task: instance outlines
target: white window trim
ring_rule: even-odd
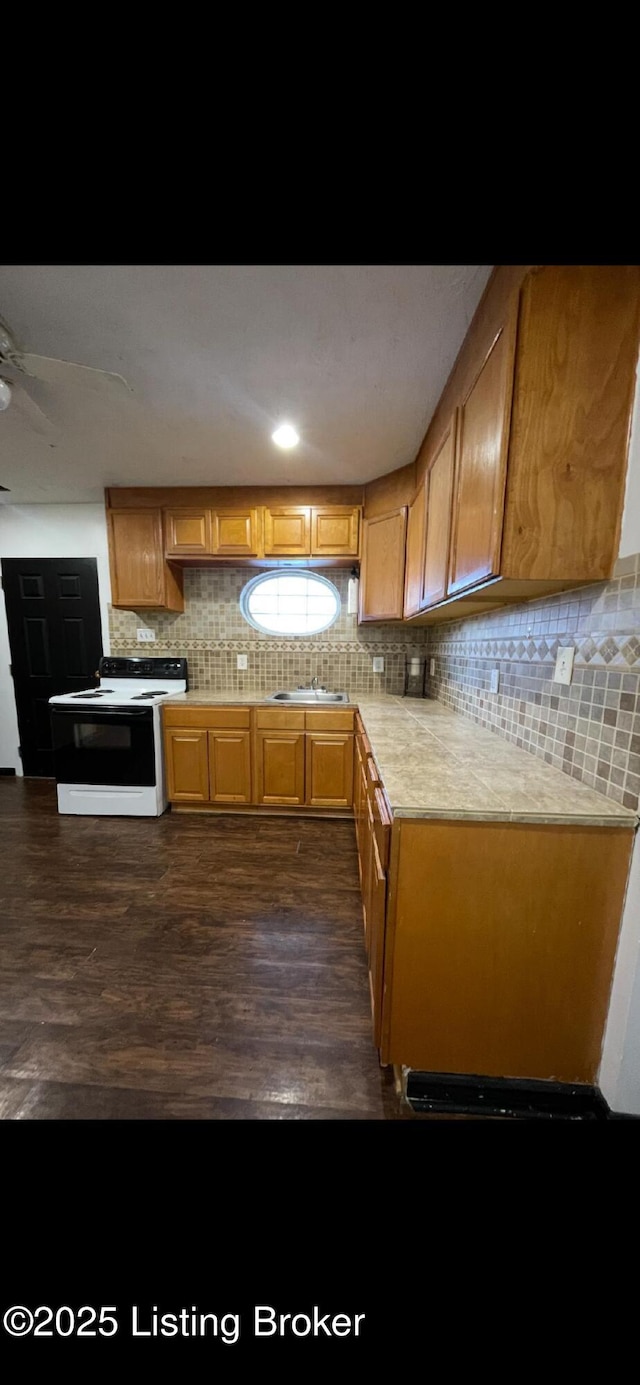
[[[338,621],[342,605],[340,594],[335,584],[319,573],[286,568],[260,572],[243,587],[239,600],[240,611],[244,619],[264,637],[279,639],[307,639],[323,633]],[[248,610],[248,601],[253,590],[264,581],[284,577],[305,577],[321,583],[329,588],[336,601],[336,611],[324,625],[311,631],[286,632],[270,630],[257,622]]]

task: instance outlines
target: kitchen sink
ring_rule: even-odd
[[[279,691],[267,697],[264,701],[273,703],[320,704],[334,704],[339,703],[344,704],[350,702],[347,692],[329,692],[323,689],[300,688],[294,691]]]

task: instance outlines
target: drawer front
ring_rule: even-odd
[[[250,708],[237,708],[211,705],[202,707],[188,706],[173,707],[165,703],[163,710],[164,726],[195,727],[206,729],[234,729],[249,730],[251,713]]]
[[[381,782],[379,772],[371,754],[369,754],[366,759],[367,773],[367,778],[370,789],[380,788]]]
[[[351,732],[353,728],[353,711],[338,711],[319,709],[306,712],[306,729],[310,731],[340,731]]]
[[[382,870],[386,871],[389,863],[391,831],[391,819],[382,789],[375,789],[373,799],[373,811],[374,833]]]
[[[272,729],[304,731],[305,727],[305,711],[284,709],[259,708],[255,714],[255,725],[258,730],[267,730]]]

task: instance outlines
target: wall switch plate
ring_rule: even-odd
[[[435,658],[431,657],[429,667],[430,676],[434,676],[436,669],[436,663]]]
[[[145,628],[139,628],[137,631],[137,642],[141,643],[146,642],[155,642],[156,638],[155,631]]]
[[[246,670],[248,666],[248,658],[246,654],[237,654],[237,670]]]
[[[380,656],[375,656],[372,660],[373,672],[380,673],[384,672],[384,657]]]
[[[553,681],[567,685],[571,683],[575,651],[573,646],[559,648],[557,655]]]
[[[491,693],[498,693],[499,689],[500,675],[499,670],[495,669],[490,672],[490,689]]]

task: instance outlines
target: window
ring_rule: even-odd
[[[316,574],[280,572],[262,573],[246,585],[240,597],[240,607],[243,615],[250,624],[263,633],[284,636],[304,636],[318,633],[326,629],[336,621],[340,613],[341,602],[338,590],[329,580]]]

